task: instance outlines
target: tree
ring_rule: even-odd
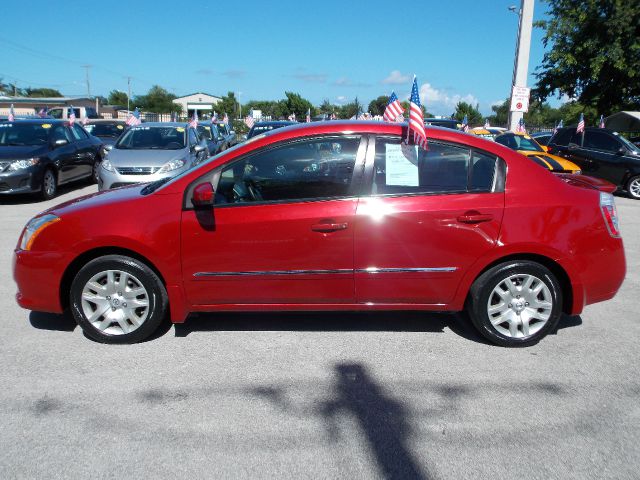
[[[350,102],[340,107],[338,118],[349,119],[355,116],[356,117],[363,112],[363,105],[359,101],[357,97],[356,97],[353,102]]]
[[[33,98],[41,98],[60,97],[64,96],[57,90],[50,88],[32,88],[28,87],[22,91],[22,95]]]
[[[328,99],[324,99],[321,105],[316,109],[319,113],[327,115],[332,115],[330,114],[337,113],[340,109],[340,107],[336,105],[331,103]]]
[[[238,101],[235,96],[234,92],[229,91],[227,94],[222,96],[222,100],[215,105],[214,104],[214,109],[218,114],[222,114],[226,113],[230,118],[237,118],[240,113],[239,109],[240,107]]]
[[[508,119],[510,100],[506,99],[502,104],[494,105],[491,107],[494,114],[489,116],[488,119],[491,125],[498,126],[506,126]]]
[[[282,100],[281,106],[287,114],[295,113],[297,119],[300,120],[305,118],[309,108],[312,116],[315,115],[315,108],[311,103],[311,102],[305,99],[298,94],[293,92],[285,92],[286,99]]]
[[[548,19],[536,22],[536,26],[545,29],[544,47],[552,46],[545,54],[541,65],[537,70],[537,93],[542,100],[556,93],[568,95],[586,106],[591,107],[604,114],[620,110],[640,110],[640,9],[637,1],[613,0],[544,0],[549,4]]]
[[[463,101],[459,101],[456,106],[456,110],[453,117],[459,121],[462,121],[466,114],[469,125],[477,125],[482,124],[484,120],[479,110],[479,106],[478,103],[475,107],[469,103]]]
[[[157,85],[153,85],[146,95],[136,96],[131,104],[132,108],[134,105],[148,112],[158,113],[181,112],[181,106],[172,102],[177,97],[170,93],[165,89]]]
[[[127,93],[122,91],[117,90],[113,90],[109,93],[107,101],[109,105],[126,106],[128,102]]]
[[[372,115],[383,115],[387,105],[389,102],[389,96],[385,95],[381,95],[369,103],[368,110]]]

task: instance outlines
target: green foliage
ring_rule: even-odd
[[[491,107],[494,114],[489,116],[488,119],[491,125],[496,126],[506,126],[508,119],[509,110],[510,102],[507,98],[503,103],[498,105],[494,105]]]
[[[239,105],[238,101],[235,96],[234,92],[229,91],[226,95],[222,96],[222,101],[217,103],[214,107],[214,109],[218,114],[221,119],[226,112],[230,119],[236,119],[240,113],[239,110]],[[244,113],[244,107],[243,110]]]
[[[308,109],[312,110],[310,115],[315,116],[315,107],[311,103],[311,102],[305,99],[298,94],[293,92],[285,92],[286,98],[280,102],[284,112],[288,112],[283,116],[287,116],[294,112],[298,121],[305,119]]]
[[[363,105],[359,101],[357,97],[356,97],[353,102],[350,102],[340,107],[338,114],[338,117],[342,119],[349,119],[354,116],[358,117],[357,116],[363,112]]]
[[[478,103],[475,107],[471,104],[463,101],[457,102],[456,109],[453,117],[459,121],[462,121],[466,114],[469,126],[480,125],[484,123],[484,119],[482,115],[479,110],[479,106]]]
[[[321,105],[316,109],[318,113],[328,115],[330,115],[334,113],[337,115],[340,109],[340,107],[336,105],[331,103],[328,99],[324,99]]]
[[[536,22],[536,26],[545,29],[544,45],[551,48],[545,53],[542,63],[537,72],[537,93],[541,101],[556,93],[565,94],[586,106],[606,115],[621,110],[640,110],[640,9],[637,0],[544,0],[549,4],[548,20]]]
[[[282,105],[277,101],[250,101],[242,107],[243,115],[248,115],[251,110],[260,110],[263,116],[270,116],[273,118],[277,118],[284,117]]]
[[[147,112],[160,113],[181,112],[181,106],[171,101],[177,97],[170,93],[165,89],[157,85],[153,85],[146,95],[135,96],[131,104],[132,109],[135,106]]]
[[[369,103],[368,110],[372,115],[383,115],[387,105],[389,102],[389,96],[385,95],[381,95]]]
[[[108,96],[107,101],[109,105],[113,105],[126,106],[127,104],[127,94],[128,93],[116,90],[112,90]]]
[[[59,97],[63,96],[58,90],[50,88],[27,88],[22,91],[22,95],[27,97],[36,98]]]

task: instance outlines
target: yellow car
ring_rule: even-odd
[[[496,135],[491,132],[483,127],[476,127],[471,129],[470,129],[468,133],[473,134],[482,138],[493,141]]]
[[[547,148],[540,145],[531,137],[527,134],[510,132],[507,132],[495,137],[495,142],[499,143],[519,152],[540,165],[547,168],[553,172],[560,173],[570,173],[581,174],[580,167],[567,159],[548,153]]]

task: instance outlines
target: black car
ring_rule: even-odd
[[[99,139],[87,133],[84,128],[77,123],[70,125],[67,120],[45,119],[32,119],[0,122],[0,195],[24,193],[39,193],[43,199],[50,199],[56,195],[58,185],[82,179],[90,179],[97,181],[98,170],[103,144]]]
[[[263,122],[256,122],[250,130],[247,135],[247,139],[251,138],[260,134],[265,133],[272,130],[284,127],[297,124],[297,122],[289,121],[265,121]]]
[[[84,127],[86,131],[95,137],[99,138],[105,145],[114,145],[117,140],[120,136],[128,127],[125,120],[109,119],[97,119],[95,120],[88,120]]]
[[[531,138],[532,137],[541,145],[548,145],[549,141],[553,135],[553,132],[537,132],[539,133],[535,133],[531,134]]]
[[[197,130],[200,137],[206,141],[209,153],[209,155],[215,155],[227,148],[225,139],[221,133],[218,127],[214,122],[208,121],[203,121],[198,123]]]
[[[550,153],[561,155],[580,166],[584,174],[604,179],[627,191],[631,197],[640,200],[640,148],[629,141],[616,132],[611,130],[594,127],[586,127],[584,134],[576,132],[576,127],[560,128],[548,143]]]
[[[461,124],[462,123],[455,119],[439,118],[424,118],[425,125],[443,127],[458,130],[460,129]]]

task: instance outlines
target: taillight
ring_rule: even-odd
[[[607,229],[612,237],[619,238],[620,236],[619,222],[614,198],[612,194],[603,192],[600,192],[600,206]]]

